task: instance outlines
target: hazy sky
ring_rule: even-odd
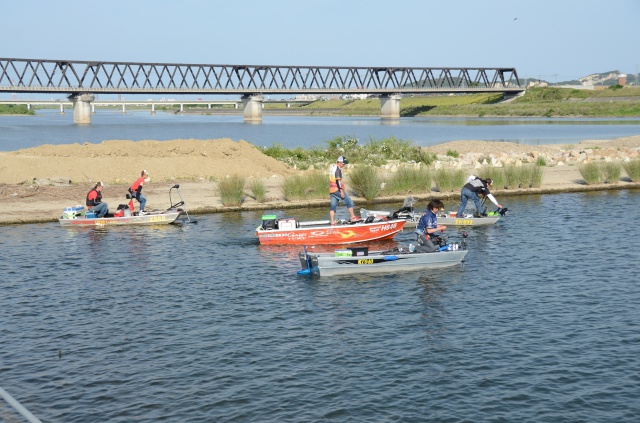
[[[626,73],[640,73],[640,0],[533,0],[462,0],[446,1],[412,0],[320,0],[236,0],[108,0],[102,1],[0,0],[0,20],[4,34],[0,47],[0,57],[16,58],[175,63],[352,66],[473,67],[515,67],[520,78],[533,77],[555,82],[576,79],[589,74],[616,70]]]

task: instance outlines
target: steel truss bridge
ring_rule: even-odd
[[[73,96],[101,93],[120,94],[233,94],[245,96],[247,103],[265,94],[371,94],[390,97],[408,94],[499,92],[515,95],[525,90],[521,85],[515,68],[454,68],[287,66],[186,64],[142,63],[0,58],[0,92],[10,92],[67,93]],[[255,113],[256,105],[249,105],[250,113]],[[396,108],[392,105],[392,115]]]

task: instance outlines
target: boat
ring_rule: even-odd
[[[261,225],[256,228],[255,233],[262,245],[285,244],[314,245],[323,244],[349,244],[392,239],[397,233],[401,232],[406,221],[399,219],[389,219],[382,217],[353,222],[342,220],[337,220],[335,225],[331,225],[330,220],[314,221],[299,221],[294,218],[287,218],[277,219],[275,215],[263,215]]]
[[[487,212],[486,215],[470,214],[466,214],[461,217],[457,217],[457,210],[453,210],[447,213],[442,213],[438,215],[438,223],[449,226],[479,226],[495,224],[502,216],[506,215],[508,208],[505,207],[491,212]],[[388,211],[360,209],[361,218],[366,219],[372,217],[382,217],[407,220],[404,228],[415,228],[420,220],[422,213],[414,210],[413,206],[416,201],[411,197],[407,197],[400,209],[394,212]]]
[[[150,211],[141,215],[137,212],[130,212],[134,208],[130,200],[129,205],[121,205],[115,214],[108,214],[103,217],[96,217],[93,213],[86,211],[84,206],[79,205],[65,208],[62,214],[58,220],[62,227],[92,227],[142,225],[158,225],[171,224],[176,222],[180,216],[185,213],[188,223],[196,223],[196,221],[191,220],[187,211],[180,207],[185,204],[179,191],[179,185],[176,184],[170,188],[169,192],[170,200],[170,206],[167,210],[161,211]],[[176,189],[180,197],[180,201],[174,204],[171,199],[171,190]],[[127,199],[131,200],[131,195],[127,194]]]
[[[387,251],[369,251],[365,248],[353,248],[331,252],[309,253],[306,248],[304,252],[299,253],[299,258],[302,269],[296,272],[300,275],[332,276],[371,273],[389,273],[450,267],[462,263],[467,253],[465,244],[452,243],[441,247],[437,252],[425,253],[418,253],[409,248],[397,248]]]

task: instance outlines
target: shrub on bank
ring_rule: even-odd
[[[264,203],[266,198],[266,187],[263,181],[259,179],[253,179],[250,184],[249,187],[256,201],[260,203]]]
[[[429,171],[424,168],[417,169],[408,167],[401,167],[398,171],[392,174],[388,179],[384,188],[385,193],[392,195],[405,195],[411,193],[421,193],[430,192],[432,183],[432,179]]]
[[[616,184],[620,181],[621,173],[622,168],[621,164],[617,162],[605,162],[600,164],[600,169],[603,179],[605,183]]]
[[[636,159],[622,164],[622,166],[627,174],[631,180],[635,182],[640,181],[640,160]]]
[[[442,168],[435,171],[433,175],[433,180],[437,190],[440,192],[453,192],[453,191],[461,188],[464,184],[468,176],[463,170],[459,169],[446,169]]]
[[[246,179],[242,176],[235,174],[218,182],[217,192],[224,206],[240,206],[244,199],[244,190]]]
[[[290,201],[316,199],[323,198],[328,196],[328,176],[321,172],[314,172],[303,175],[296,175],[287,177],[284,179],[282,189],[285,200]]]
[[[359,166],[355,167],[349,171],[349,188],[355,192],[359,197],[363,197],[368,201],[370,201],[377,197],[381,190],[381,185],[383,180],[379,173],[378,169],[372,166],[366,165],[364,166]]]
[[[582,177],[585,181],[587,185],[599,183],[601,182],[601,175],[598,163],[594,162],[589,163],[585,163],[579,166],[579,171]]]

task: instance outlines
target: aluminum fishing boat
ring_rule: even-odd
[[[179,190],[179,185],[176,184],[170,188],[169,192],[170,202],[170,206],[167,210],[161,211],[151,211],[141,215],[137,213],[132,213],[133,207],[132,201],[127,205],[122,205],[115,214],[109,214],[99,218],[85,210],[84,206],[66,207],[58,220],[62,227],[89,227],[94,226],[98,227],[113,226],[142,225],[162,225],[175,223],[180,216],[184,213],[186,215],[187,223],[197,223],[190,219],[187,211],[181,207],[185,205]],[[176,189],[181,201],[174,204],[171,199],[171,190]],[[127,193],[127,199],[131,200],[131,196]]]
[[[413,252],[409,249],[395,249],[391,251],[375,251],[369,252],[365,249],[339,250],[332,253],[309,253],[305,250],[299,254],[300,263],[302,268],[297,274],[304,275],[331,276],[370,273],[388,273],[443,268],[452,266],[462,263],[468,250],[460,248],[459,244],[450,244],[437,252],[427,253]]]

